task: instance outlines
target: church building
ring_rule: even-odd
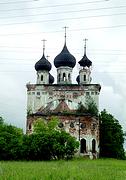
[[[27,120],[26,131],[28,134],[32,133],[33,127],[33,122],[40,118],[41,118],[48,122],[54,116],[58,118],[60,122],[58,126],[76,138],[80,143],[79,153],[83,156],[88,156],[92,155],[97,158],[99,154],[99,120],[97,116],[93,115],[89,112],[83,112],[79,113],[78,110],[79,105],[86,107],[86,102],[90,97],[99,109],[99,95],[101,87],[99,84],[91,84],[91,72],[92,62],[88,58],[86,52],[86,41],[85,39],[84,54],[82,59],[78,61],[79,66],[79,70],[78,75],[76,79],[77,83],[72,84],[72,73],[73,69],[77,63],[75,58],[69,51],[67,47],[66,40],[66,30],[65,33],[65,40],[63,48],[59,54],[54,58],[54,64],[57,70],[56,82],[54,85],[54,77],[50,73],[52,66],[51,64],[45,56],[45,43],[43,46],[43,53],[42,57],[35,65],[35,69],[37,73],[37,79],[36,84],[27,83]]]

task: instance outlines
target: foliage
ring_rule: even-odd
[[[124,140],[124,136],[122,128],[118,121],[110,114],[105,110],[103,110],[100,115],[100,155],[103,157],[108,157],[113,158],[124,159],[125,157],[123,146]]]
[[[27,116],[28,116],[33,113],[32,110],[33,109],[29,109],[28,111],[27,109]]]
[[[48,130],[48,128],[46,124],[46,122],[44,122],[44,119],[38,118],[33,124],[33,133],[40,133],[44,132]]]
[[[85,108],[85,107],[82,103],[81,101],[80,103],[78,103],[77,113],[86,113],[87,112],[87,108]]]
[[[20,150],[22,143],[22,139],[23,133],[21,129],[11,125],[8,125],[3,122],[4,123],[0,124],[0,159],[8,160],[12,159],[15,160],[20,159]]]
[[[47,131],[56,130],[59,120],[55,117],[51,117],[53,118],[49,121],[48,122],[41,118],[39,118],[34,122],[33,126],[34,128],[33,129],[33,133],[41,133]]]
[[[71,134],[64,132],[66,131],[61,130],[63,131],[56,131],[51,134],[50,135],[50,139],[52,143],[52,148],[51,152],[53,160],[54,159],[69,159],[73,157],[74,155],[74,154],[79,146],[79,144],[75,139],[75,138],[70,135]]]
[[[58,119],[54,117],[47,123],[43,121],[45,120],[40,119],[36,120],[34,124],[34,129],[32,134],[28,136],[24,136],[23,143],[23,154],[27,155],[26,156],[25,159],[38,160],[44,160],[57,159],[72,158],[75,152],[78,147],[78,143],[75,139],[75,138],[70,136],[70,134],[69,134],[64,131],[59,129],[58,126]]]
[[[47,134],[34,134],[34,133],[30,135],[25,135],[23,139],[23,151],[22,149],[23,155],[24,153],[23,159],[30,160],[49,160],[50,158],[49,144],[49,140]]]
[[[0,118],[0,124],[1,126],[4,122],[3,118],[1,116]]]
[[[97,106],[92,97],[88,96],[86,99],[85,106],[84,106],[81,101],[78,105],[77,113],[88,113],[92,115],[93,116],[98,116],[98,110]]]
[[[76,142],[75,138],[71,137],[70,134],[66,133],[65,131],[61,131],[58,127],[58,119],[54,116],[48,123],[41,119],[36,120],[34,124],[33,133],[29,135],[23,135],[23,134],[22,130],[14,126],[4,123],[2,117],[0,120],[0,160],[17,160],[21,159],[26,160],[42,160],[59,159],[72,158],[77,147],[78,147],[78,143]]]
[[[94,116],[98,116],[98,110],[97,106],[92,97],[91,98],[90,96],[86,98],[86,102],[87,112]]]

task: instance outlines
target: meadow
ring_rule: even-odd
[[[64,160],[56,161],[30,161],[26,162],[22,161],[23,162],[13,161],[1,161],[0,164],[0,180],[126,180],[126,161],[121,160],[109,159],[88,160],[86,159],[73,159],[75,160],[63,161]]]

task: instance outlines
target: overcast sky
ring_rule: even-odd
[[[55,56],[62,50],[64,42],[64,31],[63,27],[65,26],[69,27],[67,30],[67,46],[69,50],[76,58],[77,62],[82,58],[83,54],[84,38],[88,38],[87,47],[87,56],[93,62],[92,75],[92,83],[100,83],[102,87],[100,97],[100,110],[105,108],[119,120],[124,129],[126,129],[126,51],[126,2],[123,0],[66,0],[62,1],[56,0],[0,0],[0,82],[1,86],[0,91],[0,114],[4,117],[5,121],[15,125],[24,129],[25,128],[27,103],[26,83],[30,82],[32,83],[36,83],[36,72],[33,65],[42,57],[42,39],[46,39],[46,46],[45,55],[49,55],[49,59],[52,64]],[[77,65],[74,69],[73,79],[74,84],[78,71]],[[56,77],[56,69],[53,65],[51,72]]]

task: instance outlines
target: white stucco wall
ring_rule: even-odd
[[[83,85],[82,87],[77,85],[74,86],[76,87],[71,88],[70,86],[63,88],[63,86],[56,86],[56,87],[52,85],[53,86],[48,85],[44,86],[44,84],[42,85],[30,85],[29,83],[29,89],[27,92],[27,107],[28,111],[32,111],[33,113],[37,112],[37,110],[41,108],[45,108],[50,103],[52,104],[50,108],[53,110],[54,109],[57,107],[60,101],[60,99],[65,99],[65,101],[68,106],[71,110],[76,110],[78,106],[78,103],[82,102],[83,104],[84,105],[85,105],[86,99],[91,96],[99,109],[99,91],[97,87],[96,89],[96,85],[85,86]],[[34,86],[34,88],[30,88],[33,86]],[[79,90],[77,89],[79,86]]]

